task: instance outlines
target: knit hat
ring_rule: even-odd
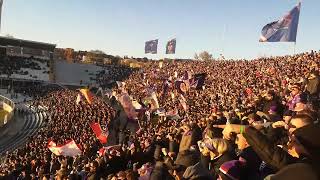
[[[275,106],[271,106],[269,110],[269,111],[273,112],[277,112],[276,109],[277,111],[277,107]]]
[[[237,160],[231,160],[233,161],[229,161],[222,164],[219,169],[220,171],[221,172],[229,178],[233,180],[239,180],[241,177],[241,171],[242,171],[244,166],[244,162]]]

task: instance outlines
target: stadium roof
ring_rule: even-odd
[[[7,37],[0,36],[0,46],[16,46],[32,48],[37,49],[52,51],[54,51],[56,44],[52,44],[40,42],[33,41],[20,39],[15,38]]]

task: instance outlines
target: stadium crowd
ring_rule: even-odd
[[[110,84],[114,83],[117,81],[121,81],[125,78],[127,77],[135,71],[135,69],[130,68],[127,66],[117,66],[109,65],[108,67],[107,65],[107,70],[103,70],[96,74],[96,81],[100,86],[104,88],[110,86]]]
[[[40,129],[38,133],[32,137],[29,137],[28,143],[23,147],[18,149],[13,152],[6,155],[6,160],[0,167],[0,172],[3,173],[10,172],[10,176],[5,175],[5,178],[10,179],[23,178],[21,179],[34,177],[38,178],[47,176],[48,177],[57,170],[61,170],[58,172],[65,173],[60,168],[67,168],[63,162],[70,162],[70,158],[63,158],[55,156],[48,150],[48,141],[50,140],[54,141],[58,144],[64,144],[66,140],[73,139],[78,145],[79,143],[82,147],[83,156],[73,160],[74,167],[84,167],[90,158],[94,157],[101,144],[98,143],[89,125],[90,122],[99,122],[104,129],[111,124],[111,120],[114,115],[114,112],[112,108],[100,99],[94,97],[93,101],[93,105],[86,104],[84,101],[80,101],[79,105],[77,105],[75,99],[78,93],[77,91],[67,90],[57,90],[33,101],[32,104],[35,107],[46,107],[50,116],[46,126]],[[26,178],[22,176],[26,174]]]
[[[311,52],[289,56],[262,58],[251,60],[200,62],[202,61],[164,62],[162,69],[157,62],[148,62],[147,66],[138,71],[133,72],[130,76],[118,69],[110,73],[119,75],[121,79],[126,79],[123,86],[113,89],[117,94],[111,100],[114,104],[119,95],[127,93],[141,104],[138,119],[130,119],[126,126],[120,128],[117,124],[121,121],[115,111],[99,98],[95,98],[91,106],[84,102],[77,106],[75,100],[77,92],[68,90],[60,90],[37,100],[38,104],[48,107],[51,117],[46,126],[22,148],[8,154],[2,173],[5,178],[34,179],[46,179],[50,178],[63,179],[150,179],[154,180],[175,179],[220,179],[224,180],[247,179],[320,179],[320,142],[316,139],[320,134],[318,122],[319,114],[319,74],[320,52]],[[47,142],[50,137],[60,144],[71,138],[83,147],[82,156],[72,157],[58,157],[52,154],[47,147]],[[100,152],[102,146],[89,128],[89,121],[99,122],[102,126],[115,131],[119,144],[104,149]],[[161,109],[167,112],[178,112],[173,116],[159,116],[158,110],[142,100],[146,97],[146,89],[151,89],[156,92]],[[199,73],[205,74],[205,83],[199,89],[187,84]],[[136,126],[137,131],[127,132],[128,126]],[[185,86],[176,85],[182,78]]]
[[[46,70],[42,72],[44,73],[48,73],[49,62],[47,61],[35,58],[24,58],[12,56],[10,57],[6,56],[0,58],[0,75],[3,74],[8,76],[9,77],[13,74],[27,75],[31,73],[28,71],[37,70]],[[26,69],[31,69],[29,70]]]

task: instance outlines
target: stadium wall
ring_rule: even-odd
[[[14,111],[15,105],[13,101],[1,95],[0,96],[0,102],[2,109],[8,112],[8,114],[7,114],[2,118],[4,119],[0,119],[0,127],[4,126],[6,124],[10,121],[11,121],[14,114]]]

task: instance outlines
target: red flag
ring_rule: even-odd
[[[69,156],[73,157],[81,154],[83,152],[80,149],[79,145],[76,144],[74,140],[70,140],[68,141],[63,145],[56,145],[56,143],[51,140],[48,143],[48,147],[51,152],[58,156],[62,155],[65,156]]]
[[[92,122],[91,124],[90,122],[90,127],[91,127],[96,136],[102,144],[106,144],[107,142],[108,137],[109,133],[107,131],[106,135],[105,132],[104,134],[99,123],[96,123]]]
[[[92,104],[92,96],[89,90],[90,89],[80,89],[80,91],[86,99],[89,104]]]

